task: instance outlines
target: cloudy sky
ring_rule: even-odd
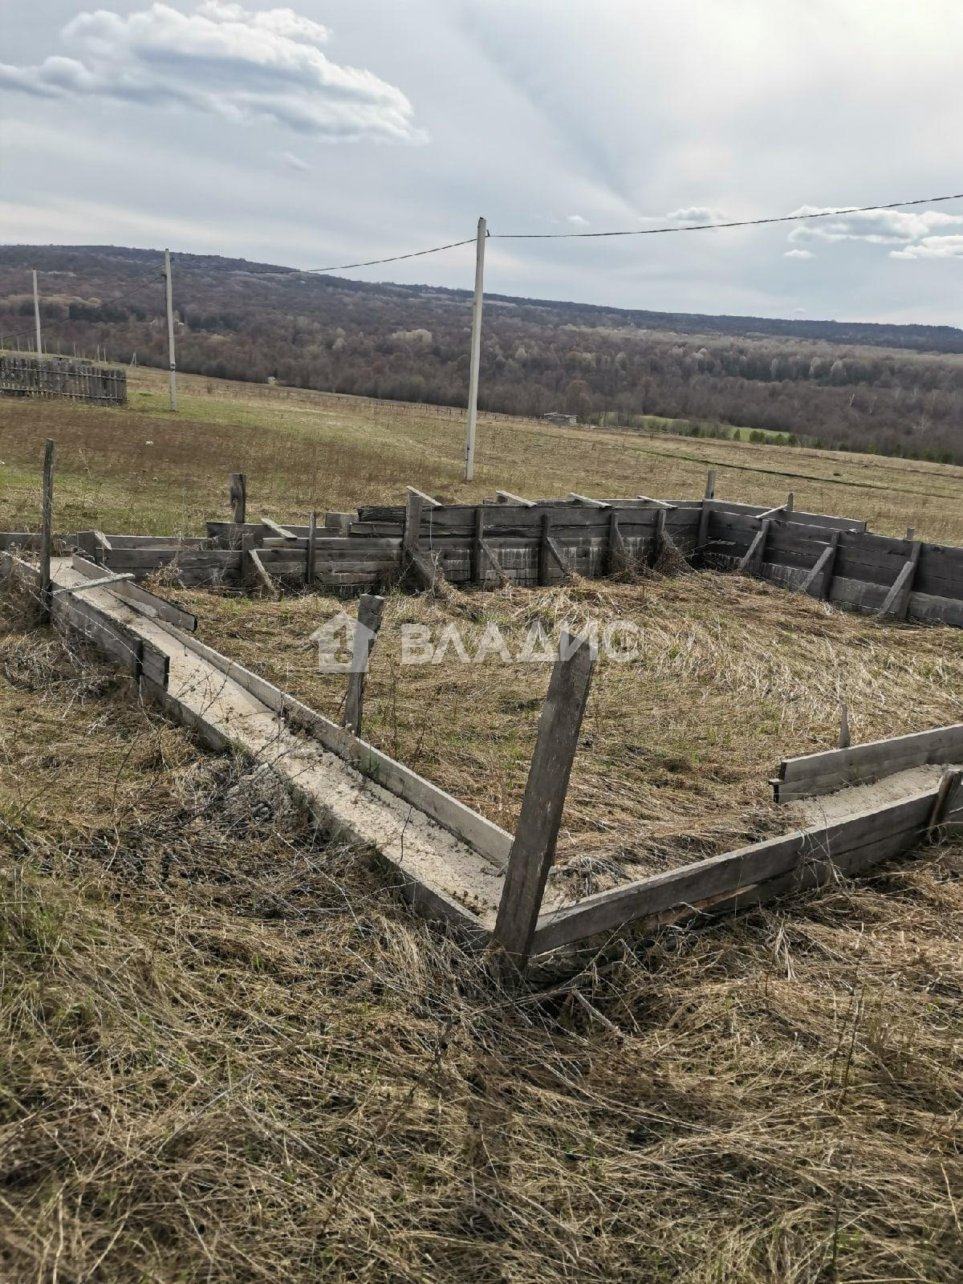
[[[102,0],[0,0],[0,242],[109,243],[219,253],[313,269],[470,238],[481,213],[494,233],[620,230],[880,203],[963,190],[963,136],[959,116],[963,18],[961,0],[373,0],[237,0]],[[486,286],[496,292],[669,310],[963,324],[963,206],[963,201],[782,227],[594,240],[489,240]],[[474,251],[468,246],[350,276],[471,287]]]

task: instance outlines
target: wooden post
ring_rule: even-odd
[[[843,749],[849,748],[851,744],[851,737],[849,723],[848,707],[847,702],[840,700],[840,726],[838,738],[838,748]]]
[[[908,612],[910,598],[922,547],[921,543],[913,543],[910,556],[901,569],[893,585],[890,589],[879,612],[880,617],[891,616],[900,619],[905,619]]]
[[[610,514],[608,536],[607,559],[607,573],[610,577],[626,567],[627,559],[626,547],[618,524],[617,511],[613,508]]]
[[[559,658],[555,663],[539,724],[535,748],[493,932],[493,941],[519,969],[524,967],[530,950],[549,872],[553,861],[565,799],[597,654],[588,640],[563,633]]]
[[[49,622],[52,596],[51,571],[51,561],[53,526],[53,486],[55,445],[53,440],[47,438],[45,445],[43,469],[42,496],[41,559],[40,608],[41,620],[45,623]]]
[[[701,508],[699,525],[696,543],[696,552],[700,551],[706,545],[708,538],[708,532],[712,501],[715,499],[716,470],[708,470],[705,494]]]
[[[761,528],[752,542],[749,549],[739,563],[737,568],[738,572],[747,572],[751,574],[758,574],[761,570],[772,519],[766,518],[762,521]]]
[[[485,578],[483,567],[484,521],[484,510],[482,506],[477,506],[474,515],[474,533],[471,556],[470,578],[475,585],[483,585]]]
[[[548,584],[548,561],[550,553],[551,527],[551,516],[550,512],[544,512],[541,517],[541,525],[537,556],[537,580],[540,587]]]
[[[820,555],[815,564],[806,576],[800,587],[800,591],[824,600],[828,599],[832,581],[841,532],[836,531],[832,534],[830,542]]]
[[[233,515],[232,520],[235,525],[243,525],[246,520],[246,474],[230,474],[229,498],[232,508]]]
[[[317,511],[312,511],[310,515],[306,552],[306,585],[309,590],[312,588],[315,576],[315,557],[316,549],[315,545],[317,526]]]
[[[409,488],[407,494],[405,518],[403,536],[403,550],[407,553],[415,553],[419,550],[421,520],[424,500],[420,492]]]
[[[170,383],[170,411],[177,412],[177,393],[175,339],[172,282],[171,258],[169,249],[165,249],[164,268],[166,287],[166,304],[168,335]]]
[[[484,281],[485,242],[487,234],[485,217],[479,217],[476,238],[476,266],[474,288],[470,351],[468,406],[466,432],[465,481],[473,481],[477,416]]]
[[[794,512],[794,493],[789,491],[785,507],[785,512],[788,514]]]
[[[347,693],[344,712],[343,725],[357,736],[361,734],[364,689],[366,682],[370,653],[381,625],[385,602],[384,597],[365,594],[359,599],[358,618],[358,627],[355,632],[352,654],[352,668],[349,674]]]
[[[943,822],[951,794],[960,783],[963,778],[963,772],[959,769],[950,768],[943,772],[938,789],[928,821],[926,835],[927,841],[932,840],[935,832]]]
[[[662,556],[666,545],[666,537],[665,530],[667,509],[663,507],[656,510],[656,516],[650,565],[655,568]]]

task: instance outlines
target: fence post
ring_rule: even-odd
[[[598,650],[585,637],[574,637],[566,632],[561,637],[559,657],[554,666],[544,707],[539,722],[536,743],[493,932],[493,943],[520,969],[525,966],[535,931],[549,871],[553,861],[570,776]]]
[[[384,597],[365,594],[359,600],[358,617],[352,650],[352,667],[349,675],[343,722],[345,726],[357,736],[361,734],[364,689],[367,676],[370,653],[381,625],[385,602]]]
[[[45,440],[42,489],[42,517],[40,558],[41,562],[40,606],[41,620],[45,623],[50,621],[52,592],[51,577],[51,559],[53,528],[53,487],[55,444],[52,439]]]
[[[707,542],[708,530],[711,508],[711,503],[715,497],[716,471],[709,469],[707,476],[707,480],[704,498],[702,502],[696,545],[696,552],[700,551]]]
[[[317,525],[317,511],[312,511],[310,515],[306,552],[306,585],[310,591],[313,584],[315,575],[315,557],[316,549],[315,545]]]
[[[230,474],[229,498],[233,512],[233,521],[235,525],[243,525],[246,520],[246,474]]]

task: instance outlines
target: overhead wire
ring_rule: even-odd
[[[963,192],[855,207],[854,206],[751,219],[665,225],[654,227],[599,231],[507,233],[486,232],[488,239],[540,240],[563,239],[583,239],[671,234],[779,224],[839,217],[850,215],[902,209],[963,199]],[[304,270],[307,274],[323,274],[391,263],[433,254],[474,243],[476,238],[472,237],[422,250],[369,260]]]

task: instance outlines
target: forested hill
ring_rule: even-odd
[[[783,431],[826,444],[963,461],[963,330],[955,328],[677,314],[487,295],[480,401],[485,408],[537,415],[553,409],[630,425],[645,414]],[[398,399],[463,404],[467,382],[470,295],[467,291],[361,282],[228,258],[177,254],[174,261],[179,366],[188,371],[260,382],[274,375],[281,383]],[[0,247],[0,344],[32,343],[31,268],[40,273],[45,342],[50,351],[106,352],[114,360],[167,364],[161,252],[117,247],[7,247]]]

